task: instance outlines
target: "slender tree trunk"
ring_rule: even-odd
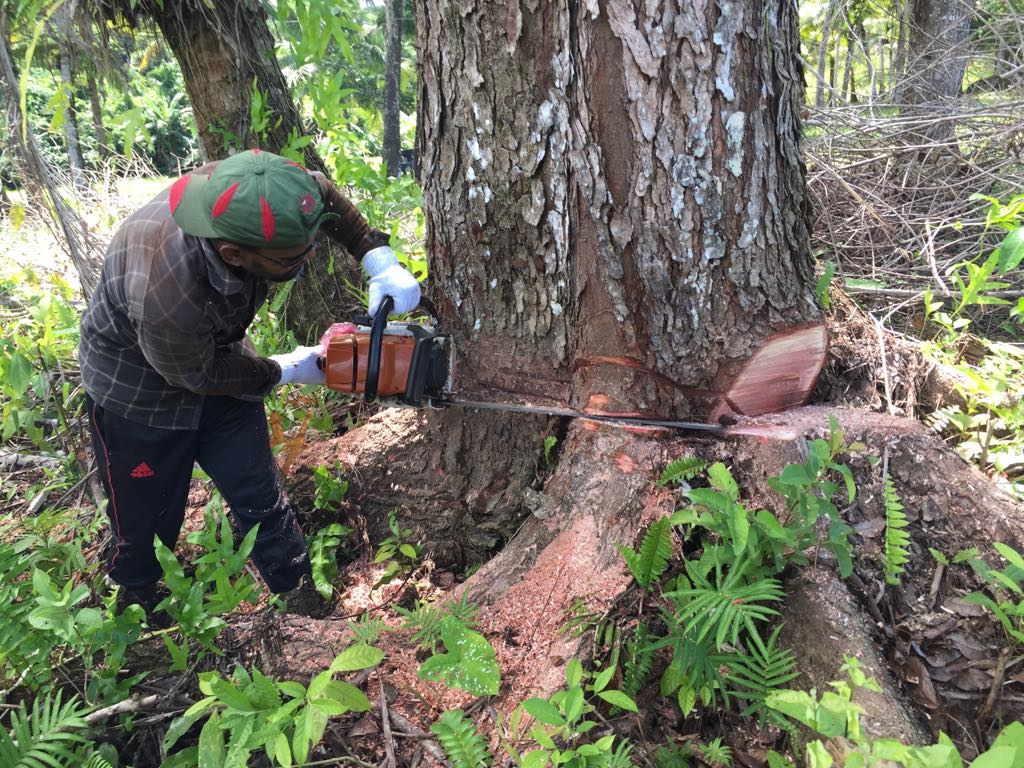
[[[857,100],[855,92],[854,71],[855,49],[852,27],[848,13],[844,11],[844,17],[846,32],[845,36],[846,40],[846,45],[843,76],[842,93],[842,102],[845,104],[851,104]]]
[[[831,89],[826,87],[825,73],[828,54],[831,41],[833,27],[839,11],[841,0],[830,0],[822,24],[821,39],[819,44],[817,62],[817,85],[815,93],[815,106],[820,109],[825,106],[826,102],[831,103],[832,98],[831,93],[826,93]],[[835,84],[829,82],[829,86]]]
[[[63,123],[63,131],[71,181],[76,191],[81,193],[89,188],[85,175],[77,122],[77,111],[74,93],[74,78],[73,67],[74,55],[71,40],[73,7],[64,4],[54,15],[54,21],[58,51],[59,68],[61,75],[61,87],[64,94],[65,113]]]
[[[103,119],[102,108],[98,84],[95,75],[89,69],[86,74],[93,128],[97,143],[97,150],[101,159],[105,159],[108,155],[107,135]]]
[[[386,0],[386,48],[384,106],[384,161],[389,176],[398,176],[401,153],[400,128],[400,86],[402,47],[401,33],[402,29],[404,0]]]
[[[912,9],[911,4],[912,0],[894,0],[893,8],[898,20],[897,44],[894,63],[892,69],[893,84],[892,89],[894,97],[898,97],[902,82],[906,75],[906,53],[910,27]]]

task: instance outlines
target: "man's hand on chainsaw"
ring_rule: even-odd
[[[317,365],[318,358],[323,354],[323,348],[320,344],[316,346],[300,346],[288,353],[271,356],[270,359],[278,363],[282,372],[279,384],[323,384],[325,380],[325,373]]]
[[[416,279],[406,268],[402,266],[389,246],[381,246],[366,253],[362,260],[362,265],[370,277],[369,284],[368,311],[370,315],[375,315],[385,296],[391,296],[394,302],[393,314],[401,314],[410,311],[416,307],[420,299],[420,286]]]

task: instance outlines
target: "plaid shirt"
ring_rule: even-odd
[[[226,264],[208,240],[185,234],[171,217],[167,189],[130,216],[115,235],[107,251],[100,280],[82,320],[79,351],[84,388],[96,403],[125,419],[156,428],[198,429],[204,396],[228,395],[249,399],[263,399],[280,379],[281,369],[274,361],[257,356],[245,332],[268,293],[268,282]],[[326,210],[340,217],[323,223],[322,230],[359,260],[370,249],[387,243],[387,235],[370,228],[358,210],[321,174],[313,174],[321,188]],[[200,171],[211,172],[216,164],[209,164]]]

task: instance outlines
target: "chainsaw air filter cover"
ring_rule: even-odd
[[[366,401],[398,396],[401,402],[410,405],[422,405],[425,397],[444,395],[450,370],[449,337],[439,333],[435,310],[430,313],[436,318],[433,327],[410,323],[387,323],[387,316],[393,306],[392,297],[386,297],[372,320],[372,327],[347,325],[326,340],[321,364],[325,371],[326,385],[336,391],[362,395]]]
[[[368,375],[371,333],[367,330],[335,335],[329,340],[326,351],[326,384],[330,389],[348,393],[365,394]],[[409,332],[402,333],[385,331],[382,340],[376,395],[385,396],[405,395],[413,356],[417,341]]]

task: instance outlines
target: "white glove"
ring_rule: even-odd
[[[392,249],[386,245],[367,251],[362,260],[362,264],[370,278],[369,284],[368,311],[370,315],[375,315],[385,296],[391,296],[394,300],[393,314],[401,314],[410,311],[416,307],[420,298],[420,286],[414,276],[400,264]]]
[[[317,361],[323,352],[321,345],[315,346],[300,346],[288,353],[269,357],[280,365],[282,374],[279,383],[281,385],[292,383],[299,384],[323,384],[325,380],[325,372],[318,367]]]

